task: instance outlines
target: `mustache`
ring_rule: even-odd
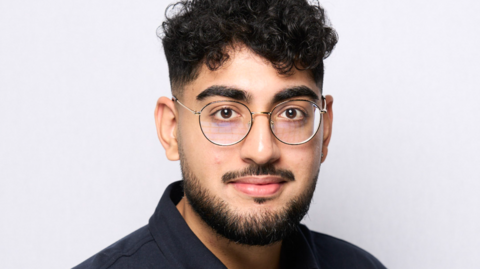
[[[239,171],[234,171],[225,173],[222,177],[222,182],[227,183],[238,178],[248,176],[253,176],[268,175],[279,176],[287,181],[295,181],[294,174],[290,170],[282,169],[276,169],[273,165],[269,164],[265,165],[259,165],[253,164]]]

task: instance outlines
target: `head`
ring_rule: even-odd
[[[180,2],[167,8],[167,20],[163,24],[162,39],[168,63],[172,93],[183,105],[198,112],[209,103],[222,100],[236,101],[245,105],[253,112],[269,112],[281,102],[294,99],[308,100],[329,111],[323,115],[318,132],[307,142],[297,145],[287,144],[277,139],[270,129],[270,114],[254,114],[248,135],[236,144],[225,146],[214,144],[206,138],[199,125],[199,117],[178,103],[164,97],[159,99],[155,113],[159,138],[170,160],[180,160],[187,202],[203,221],[224,237],[238,243],[252,245],[265,245],[281,240],[289,235],[307,212],[313,195],[321,163],[325,160],[331,135],[332,113],[332,99],[328,96],[324,103],[321,96],[324,70],[323,59],[329,55],[336,43],[337,37],[335,31],[327,25],[327,20],[321,7],[300,0],[282,1],[248,1],[196,0]]]

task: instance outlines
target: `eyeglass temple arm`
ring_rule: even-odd
[[[181,106],[185,108],[194,114],[199,115],[200,113],[200,112],[195,111],[187,107],[178,100],[178,97],[177,99],[174,95],[172,98],[172,101],[176,102],[181,105]]]
[[[326,99],[322,94],[323,106],[320,111],[322,114],[325,113],[327,113],[326,105],[327,107],[326,100]]]

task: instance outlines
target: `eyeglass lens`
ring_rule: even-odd
[[[200,115],[200,125],[203,132],[207,139],[216,144],[223,145],[232,145],[242,140],[249,132],[252,119],[250,110],[244,105],[240,103],[228,101],[219,101],[210,104],[203,108]],[[320,125],[321,115],[320,109],[313,103],[303,100],[294,100],[278,104],[272,112],[270,119],[271,130],[278,139],[283,142],[289,144],[301,144],[311,139],[316,133]]]

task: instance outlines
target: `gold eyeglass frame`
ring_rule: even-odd
[[[322,94],[321,98],[323,102],[323,109],[318,106],[315,102],[309,100],[303,99],[297,99],[287,100],[280,103],[274,106],[270,112],[251,112],[247,105],[237,101],[231,100],[220,100],[211,102],[205,105],[200,111],[196,111],[189,108],[183,104],[174,96],[172,96],[172,101],[177,103],[194,114],[199,116],[199,125],[203,135],[210,142],[216,145],[221,146],[229,146],[237,144],[244,140],[248,135],[253,125],[254,119],[254,114],[261,114],[268,115],[270,124],[270,130],[276,139],[285,144],[290,145],[300,145],[306,143],[312,139],[317,133],[320,128],[322,121],[324,113],[327,113],[326,106],[326,99]],[[203,110],[208,106],[215,103],[219,103],[220,102],[227,102],[236,103],[246,107],[250,114],[251,119],[249,123],[249,128],[247,132],[239,141],[229,144],[220,144],[213,141],[208,138],[205,134],[201,125],[200,116]],[[293,101],[306,101],[312,104],[318,108],[320,112],[320,120],[317,128],[315,132],[309,138],[302,142],[298,143],[289,143],[285,142],[278,138],[272,129],[273,123],[271,119],[272,112],[279,106],[288,102],[292,102]]]

